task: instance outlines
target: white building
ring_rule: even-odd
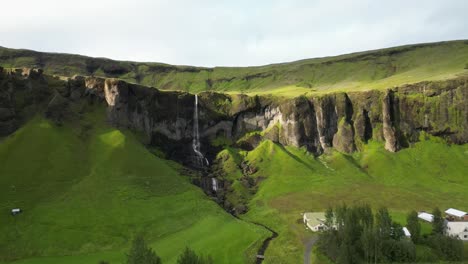
[[[446,226],[446,234],[451,236],[460,238],[461,240],[468,241],[468,221],[447,221]]]
[[[303,214],[303,220],[307,227],[314,232],[321,231],[328,229],[328,227],[324,224],[325,222],[325,214],[322,212],[308,212]]]
[[[434,221],[433,220],[434,216],[431,214],[424,212],[419,212],[418,214],[418,218],[430,223]]]
[[[408,227],[403,227],[403,230],[405,237],[410,238],[411,237],[411,233],[410,232],[407,228]]]
[[[18,214],[22,212],[23,211],[19,208],[15,208],[11,210],[11,213],[13,216]]]
[[[466,212],[452,208],[450,208],[445,211],[446,215],[446,234],[451,236],[460,238],[461,240],[468,241],[468,215]]]

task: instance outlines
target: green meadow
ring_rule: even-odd
[[[87,127],[86,131],[70,125],[58,127],[43,118],[36,118],[0,143],[0,249],[1,263],[97,263],[102,260],[123,264],[132,238],[137,234],[143,234],[153,248],[165,263],[175,263],[179,254],[186,245],[203,254],[210,254],[217,263],[243,263],[256,252],[256,247],[270,233],[264,229],[237,219],[228,214],[189,181],[189,177],[181,175],[177,164],[156,157],[140,144],[131,133],[106,126],[99,114],[92,114],[89,120],[83,120],[80,127]],[[23,213],[14,217],[10,215],[10,210],[17,207],[24,209]]]
[[[449,145],[435,138],[422,136],[421,141],[394,154],[385,150],[382,143],[370,142],[362,152],[348,155],[333,151],[316,158],[304,149],[282,146],[269,141],[264,141],[251,152],[237,151],[237,155],[259,170],[252,176],[261,178],[258,190],[253,196],[248,204],[249,210],[242,218],[251,221],[262,223],[277,232],[279,236],[271,242],[266,253],[267,258],[265,263],[299,263],[303,259],[304,242],[314,235],[302,225],[302,212],[311,211],[323,211],[328,207],[344,203],[351,204],[368,203],[375,208],[387,206],[395,219],[404,225],[406,221],[406,214],[411,210],[423,210],[430,211],[437,206],[443,209],[450,207],[466,209],[468,196],[466,189],[468,185],[467,171],[468,145]],[[431,231],[430,225],[423,223],[423,232],[427,233]],[[229,177],[236,178],[236,173],[230,168],[226,168],[232,172]],[[226,166],[233,166],[228,161]]]

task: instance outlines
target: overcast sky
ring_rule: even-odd
[[[168,0],[82,0],[78,1],[56,0],[10,0],[1,2],[0,29],[0,46],[32,49],[41,51],[74,53],[122,60],[149,61],[202,66],[237,66],[260,65],[316,57],[320,57],[406,44],[458,39],[468,39],[468,0],[413,0],[394,0],[388,1],[366,0],[341,1],[333,0],[243,1],[200,0],[196,1]]]

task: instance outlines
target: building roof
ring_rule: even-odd
[[[403,231],[406,237],[411,237],[411,234],[407,228],[408,227],[403,227]]]
[[[461,217],[465,216],[467,213],[463,211],[458,210],[453,208],[450,208],[446,210],[445,213],[452,216]]]
[[[325,214],[322,212],[306,212],[308,213],[304,213],[304,218],[310,226],[315,226],[325,222]]]
[[[421,212],[418,214],[418,218],[419,218],[428,222],[433,222],[433,219],[435,217],[431,214],[425,212]]]

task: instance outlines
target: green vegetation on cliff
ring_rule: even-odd
[[[101,259],[114,263],[123,263],[133,237],[142,232],[152,248],[156,250],[164,263],[176,263],[178,255],[187,246],[213,257],[216,263],[243,263],[246,258],[255,253],[256,247],[270,233],[264,229],[241,221],[229,215],[178,172],[179,165],[153,156],[129,133],[120,131],[105,125],[103,118],[96,114],[88,114],[79,127],[67,124],[59,128],[43,118],[36,118],[0,143],[0,235],[0,263],[21,259],[17,263],[98,263]],[[10,215],[10,209],[20,207],[25,212],[14,217]],[[84,132],[81,127],[89,127]]]
[[[459,75],[466,74],[466,64],[468,60],[468,40],[411,45],[356,53],[332,57],[309,59],[286,63],[252,67],[221,67],[209,68],[186,66],[176,66],[159,63],[146,63],[122,61],[66,54],[34,52],[36,51],[0,48],[0,66],[7,67],[39,67],[44,69],[46,73],[64,76],[72,76],[76,74],[119,78],[127,81],[155,87],[166,90],[183,90],[192,92],[211,91],[256,94],[263,94],[272,93],[285,96],[293,96],[309,93],[343,90],[355,90],[387,88],[408,83],[414,83],[427,80],[439,80],[453,78]]]

